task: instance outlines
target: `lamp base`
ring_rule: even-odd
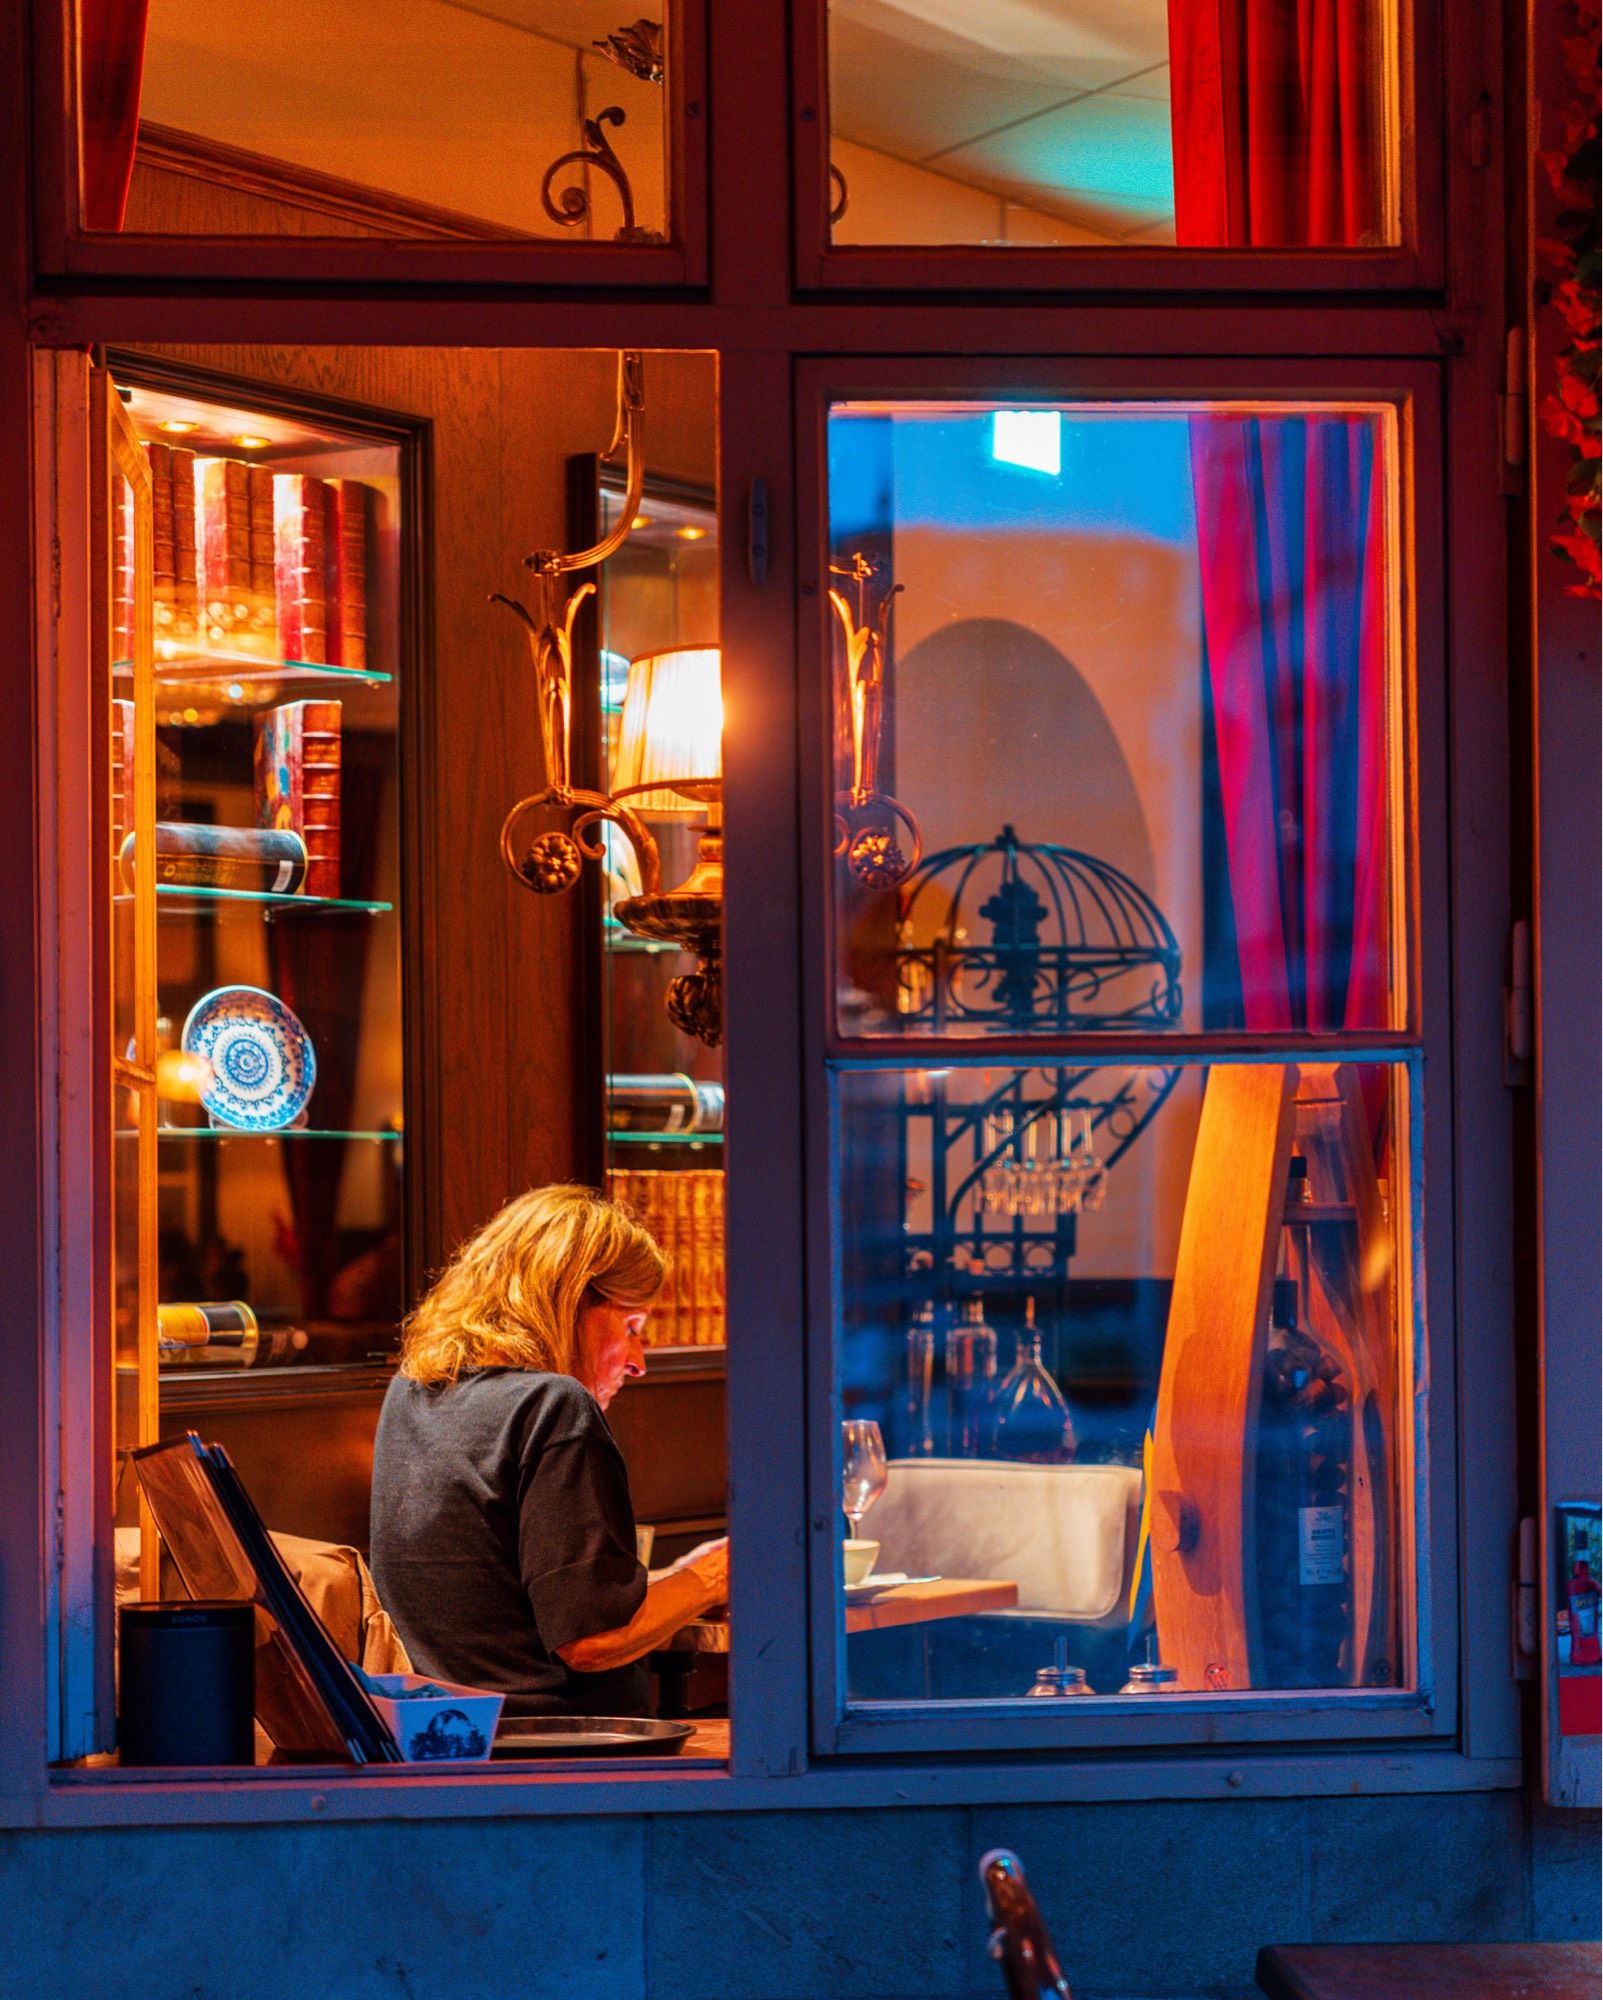
[[[667,1012],[681,1030],[711,1048],[722,1042],[721,928],[723,895],[722,834],[713,828],[701,836],[695,865],[683,883],[671,890],[653,892],[619,902],[613,910],[619,922],[636,935],[675,944],[697,956],[698,968],[673,980],[666,997]]]

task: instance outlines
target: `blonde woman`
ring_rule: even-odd
[[[627,1715],[647,1712],[647,1679],[639,1660],[678,1628],[727,1596],[727,1543],[712,1543],[650,1580],[635,1555],[635,1525],[625,1465],[603,1414],[626,1378],[645,1374],[644,1327],[667,1268],[656,1242],[623,1209],[588,1187],[552,1186],[515,1198],[465,1245],[408,1322],[399,1374],[388,1389],[377,1432],[372,1495],[372,1569],[380,1596],[420,1672],[506,1693],[508,1714],[563,1713]]]

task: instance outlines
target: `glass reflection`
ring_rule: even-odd
[[[835,244],[973,244],[991,246],[1368,247],[1395,242],[1396,20],[1390,0],[1367,0],[1316,10],[1225,0],[1031,0],[999,8],[956,0],[830,0],[831,220]]]
[[[648,243],[668,240],[664,23],[644,17],[627,26],[607,0],[394,0],[281,0],[267,34],[257,14],[195,0],[152,0],[146,10],[81,6],[79,32],[83,227],[95,231],[237,237],[310,236],[467,240],[508,237]]]
[[[877,1422],[885,1438],[889,1477],[874,1510],[878,1573],[948,1581],[952,1604],[930,1594],[913,1623],[871,1630],[861,1592],[845,1606],[851,1699],[1010,1699],[1029,1694],[1043,1667],[1082,1669],[1091,1693],[1193,1693],[1404,1685],[1403,1445],[1410,1259],[1407,1188],[1411,1082],[1408,1067],[1311,1062],[841,1073],[835,1077],[840,1398],[849,1423]],[[1105,1197],[1099,1208],[998,1210],[984,1199],[985,1152],[1000,1105],[1072,1108],[1105,1143]]]
[[[830,565],[834,573],[837,1025],[843,1034],[962,1035],[1229,1028],[1324,1031],[1400,1025],[1392,942],[1390,787],[1397,694],[1394,414],[1384,409],[1041,406],[837,403],[829,420]],[[1008,1149],[1032,1188],[1051,1184],[1044,1131],[1020,1128]],[[1052,1198],[1074,1199],[1061,1172]],[[1052,1134],[1053,1160],[1073,1149]]]

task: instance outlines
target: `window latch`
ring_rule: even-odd
[[[1526,344],[1524,327],[1510,327],[1505,336],[1505,372],[1503,392],[1499,398],[1501,492],[1505,495],[1521,495],[1526,491],[1528,407]]]
[[[1504,996],[1504,1079],[1506,1087],[1517,1088],[1530,1084],[1533,1049],[1533,1022],[1531,924],[1527,918],[1514,921],[1509,934],[1507,979]]]

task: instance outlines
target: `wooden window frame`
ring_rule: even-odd
[[[1410,1185],[1452,1181],[1451,1049],[1441,978],[1449,960],[1446,852],[1432,832],[1441,816],[1414,803],[1446,797],[1445,666],[1439,613],[1443,516],[1438,369],[1266,361],[954,363],[877,357],[806,364],[797,388],[802,600],[816,611],[801,624],[804,774],[803,919],[808,1066],[809,1409],[817,1413],[809,1443],[814,1752],[824,1754],[1120,1745],[1274,1741],[1449,1737],[1456,1726],[1456,1650],[1451,1634],[1456,1496],[1451,1453],[1436,1447],[1433,1407],[1420,1410],[1414,1442],[1417,1492],[1398,1491],[1404,1520],[1418,1512],[1411,1567],[1416,1641],[1412,1689],[1176,1696],[1159,1703],[881,1702],[859,1709],[848,1704],[836,1582],[839,1318],[833,1204],[839,1137],[832,1079],[845,1073],[927,1066],[986,1068],[1018,1062],[1316,1058],[1407,1063],[1410,1082]],[[1396,479],[1387,565],[1401,641],[1392,665],[1386,756],[1394,903],[1402,913],[1391,929],[1406,1028],[1324,1034],[1164,1033],[965,1037],[846,1035],[835,1025],[832,684],[835,670],[827,595],[827,422],[832,403],[870,401],[1193,403],[1389,408],[1395,412]],[[1450,1217],[1427,1201],[1423,1237],[1411,1236],[1414,1312],[1397,1337],[1412,1350],[1412,1379],[1438,1393],[1451,1368],[1450,1343],[1431,1331],[1455,1323]],[[1421,966],[1433,973],[1421,1003]]]
[[[1400,243],[1393,247],[1349,251],[1322,249],[1031,248],[954,245],[832,245],[830,238],[830,148],[828,0],[792,0],[795,281],[799,292],[968,291],[1069,294],[1099,291],[1203,292],[1216,294],[1436,290],[1444,274],[1442,157],[1430,138],[1441,131],[1443,92],[1440,0],[1397,0],[1398,125],[1396,169]]]
[[[705,285],[707,272],[707,0],[669,0],[674,52],[665,86],[666,190],[671,240],[663,245],[626,245],[476,234],[469,240],[434,240],[418,231],[437,219],[425,204],[396,201],[397,237],[217,237],[171,234],[122,235],[84,230],[79,220],[76,0],[33,0],[34,189],[35,266],[45,278],[147,280],[344,285],[513,286],[567,289],[673,289]],[[322,207],[353,211],[370,192],[326,175],[298,169],[291,177],[297,187],[316,185]],[[248,178],[256,156],[200,141],[189,150],[214,156]],[[382,204],[376,193],[367,202],[377,213]]]
[[[0,1120],[14,1136],[35,1130],[37,1171],[0,1210],[0,1252],[10,1276],[9,1397],[0,1400],[0,1564],[18,1586],[0,1594],[0,1640],[10,1695],[0,1727],[0,1823],[60,1826],[381,1820],[1032,1801],[1250,1797],[1482,1789],[1520,1782],[1519,1707],[1509,1670],[1509,1553],[1515,1517],[1512,1165],[1500,1005],[1509,903],[1509,594],[1496,413],[1504,366],[1498,21],[1465,20],[1441,51],[1441,117],[1421,155],[1443,160],[1439,271],[1421,264],[1421,289],[1350,290],[1351,266],[1299,292],[1297,273],[1167,253],[1139,295],[1127,264],[1110,292],[1065,257],[1054,285],[1024,297],[979,266],[984,291],[797,295],[792,219],[790,35],[781,10],[706,0],[711,176],[705,297],[645,278],[582,294],[569,245],[560,280],[510,275],[557,270],[537,245],[445,265],[395,245],[382,281],[342,243],[337,274],[286,243],[249,269],[204,243],[177,270],[159,238],[77,246],[129,252],[107,265],[42,255],[26,309],[0,326],[0,415],[34,450],[0,459],[0,518],[34,529],[0,536],[0,591],[35,614],[0,621],[0,677],[24,726],[0,732],[0,840],[34,890],[0,904]],[[52,735],[61,667],[83,655],[86,608],[61,597],[49,536],[50,428],[31,429],[32,359],[39,350],[155,343],[699,348],[719,353],[724,686],[740,731],[726,768],[729,1315],[750,1334],[729,1352],[730,1521],[736,1544],[730,1771],[444,1773],[299,1769],[155,1777],[50,1769],[48,1728],[62,1667],[37,1616],[90,1497],[60,1484],[61,1402],[86,1364],[72,1345],[66,1279],[84,1287],[63,1217],[80,1198],[49,1111],[56,1075],[57,916],[78,888],[52,829],[69,798],[75,746]],[[1012,383],[1067,355],[1083,379],[1112,360],[1155,387],[1214,367],[1248,386],[1428,377],[1441,431],[1429,478],[1449,497],[1451,538],[1421,560],[1414,591],[1446,665],[1438,727],[1448,779],[1421,820],[1421,869],[1443,868],[1450,932],[1424,954],[1452,1066],[1429,1065],[1426,1107],[1450,1099],[1451,1172],[1430,1193],[1431,1227],[1452,1216],[1453,1325],[1431,1301],[1444,1351],[1432,1390],[1432,1465],[1452,1469],[1459,1495],[1455,1545],[1435,1566],[1437,1623],[1457,1654],[1453,1733],[1188,1746],[1155,1742],[1052,1757],[990,1750],[823,1756],[814,1748],[809,1541],[825,1532],[808,1501],[809,1327],[824,1324],[808,1237],[806,1119],[820,1066],[816,983],[804,988],[802,808],[819,779],[797,746],[818,740],[817,604],[797,518],[820,507],[821,488],[799,481],[794,385],[816,361],[865,352],[904,377],[918,356],[954,376],[978,357]],[[32,73],[21,9],[0,28],[0,60],[20,102]],[[28,212],[27,160],[21,133],[0,148],[0,185]],[[743,526],[758,481],[769,498],[768,565],[751,563]],[[58,460],[55,484],[78,506],[76,468]],[[65,156],[61,129],[36,157],[54,172]],[[1478,152],[1464,138],[1477,113],[1491,128]],[[36,0],[39,20],[58,20],[58,0]]]

